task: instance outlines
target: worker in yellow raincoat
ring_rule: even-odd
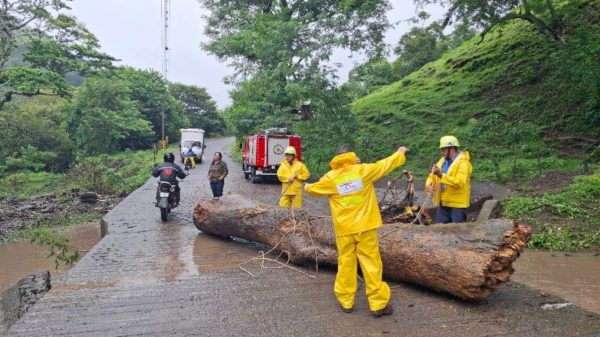
[[[466,222],[466,211],[470,204],[470,182],[472,170],[469,153],[466,151],[459,151],[460,145],[456,137],[448,135],[440,138],[440,143],[439,147],[442,154],[442,158],[437,163],[432,165],[431,172],[428,177],[425,186],[426,191],[433,197],[433,202],[437,209],[435,223],[459,223]]]
[[[389,286],[382,281],[383,267],[379,251],[377,229],[383,225],[373,183],[400,166],[405,162],[406,147],[401,147],[392,155],[375,163],[367,164],[360,164],[357,155],[346,145],[342,145],[336,150],[336,155],[330,163],[332,169],[327,173],[316,183],[305,185],[305,189],[310,195],[328,197],[332,214],[338,254],[338,268],[334,288],[334,292],[344,312],[352,313],[357,285],[357,260],[360,265],[366,284],[366,293],[372,314],[377,317],[392,314],[391,293]]]
[[[289,145],[284,152],[285,158],[281,162],[280,166],[277,171],[278,180],[282,182],[282,192],[279,200],[279,204],[281,207],[290,209],[302,207],[302,183],[310,177],[310,173],[306,166],[296,158],[296,149]]]

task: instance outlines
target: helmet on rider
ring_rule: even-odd
[[[175,159],[175,157],[173,153],[169,152],[164,154],[164,162],[167,162],[174,163]]]

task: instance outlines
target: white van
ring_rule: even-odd
[[[184,163],[185,159],[185,153],[189,152],[190,147],[196,156],[196,163],[198,164],[202,163],[203,156],[205,147],[204,140],[204,135],[205,131],[201,129],[188,128],[186,129],[180,129],[180,150],[181,162]]]

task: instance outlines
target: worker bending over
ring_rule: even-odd
[[[305,185],[305,189],[310,195],[328,197],[332,214],[338,254],[338,269],[335,281],[334,292],[344,312],[352,312],[357,288],[357,260],[360,265],[366,284],[366,293],[372,314],[376,317],[393,314],[390,287],[382,280],[383,268],[378,243],[377,228],[383,226],[373,183],[400,166],[405,162],[406,147],[401,147],[392,155],[375,163],[367,164],[359,164],[357,155],[346,145],[340,145],[336,151],[336,155],[330,163],[331,170],[327,173],[316,183]]]

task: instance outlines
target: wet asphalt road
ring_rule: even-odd
[[[264,270],[257,278],[238,270],[237,265],[257,255],[261,246],[211,237],[198,233],[191,220],[191,210],[199,200],[212,198],[206,176],[208,165],[215,150],[229,154],[232,139],[219,139],[208,143],[206,159],[182,183],[182,203],[168,223],[162,223],[153,202],[155,183],[154,178],[133,193],[104,218],[108,234],[72,269],[60,280],[53,282],[54,288],[9,330],[9,336],[433,336],[600,336],[600,317],[573,306],[551,311],[540,309],[541,304],[562,301],[517,283],[508,283],[487,300],[472,303],[465,302],[418,287],[393,283],[393,301],[396,311],[394,315],[377,319],[370,317],[363,287],[358,291],[354,314],[342,314],[333,295],[334,271],[321,269],[314,280],[288,268]],[[275,204],[280,187],[275,184],[253,185],[244,179],[238,164],[227,158],[230,174],[226,179],[225,193],[237,192],[266,203]],[[306,197],[306,204],[312,211],[328,212],[325,200]],[[257,266],[248,265],[252,272],[258,271]]]

